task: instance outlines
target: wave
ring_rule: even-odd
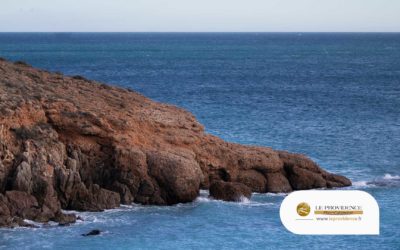
[[[34,230],[42,228],[58,227],[58,223],[53,221],[50,221],[46,223],[38,222],[32,220],[26,219],[22,220],[29,225],[31,225],[32,226],[24,227],[16,227],[11,229],[14,230]]]
[[[385,174],[383,178],[383,179],[388,180],[400,180],[400,176],[398,175]]]
[[[210,197],[199,197],[194,201],[197,203],[217,203],[226,205],[239,206],[247,206],[251,207],[260,206],[269,206],[274,205],[274,203],[266,202],[260,202],[254,201],[245,197],[241,197],[239,201],[235,202],[231,202],[219,200],[216,200]]]
[[[39,227],[43,226],[43,223],[32,221],[34,220],[24,219],[23,221],[28,224],[33,225],[35,227]]]
[[[197,203],[212,203],[236,206],[248,206],[252,207],[257,206],[269,206],[274,205],[274,203],[268,202],[261,202],[255,201],[246,197],[242,196],[239,201],[235,202],[231,202],[220,200],[213,199],[213,198],[209,196],[209,192],[207,190],[203,190],[200,192],[200,196],[197,197],[194,202]]]
[[[264,196],[279,197],[283,197],[288,195],[288,193],[254,193],[257,194]]]
[[[352,183],[352,187],[361,188],[370,187],[372,186],[376,186],[372,184],[371,185],[369,181],[356,181]]]
[[[279,202],[279,197],[283,197],[289,195],[286,193],[253,193],[253,197],[249,199],[245,197],[241,197],[240,201],[236,202],[230,202],[213,199],[209,194],[209,190],[200,190],[199,196],[194,201],[190,203],[177,204],[173,206],[147,206],[139,204],[123,205],[117,208],[104,210],[102,213],[94,212],[83,212],[71,210],[63,210],[64,213],[73,213],[84,220],[77,220],[75,225],[79,225],[93,223],[104,224],[109,223],[111,214],[125,212],[131,212],[143,210],[149,210],[155,213],[161,210],[171,210],[180,209],[180,207],[188,207],[202,205],[209,203],[217,205],[232,206],[254,207],[263,206],[276,206]],[[353,181],[353,185],[348,189],[364,189],[371,188],[394,187],[400,187],[400,175],[385,173],[384,175],[370,180],[363,180]],[[53,222],[46,224],[44,224],[31,221],[26,221],[26,222],[34,225],[39,228],[50,227],[56,227],[59,223]],[[117,214],[111,219],[119,222],[118,223],[124,224],[126,218]]]
[[[353,182],[352,188],[367,188],[386,187],[400,187],[400,176],[398,175],[394,175],[387,173],[380,177],[375,178],[372,180],[365,180],[357,181]]]

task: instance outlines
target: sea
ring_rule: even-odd
[[[0,56],[10,60],[22,60],[36,67],[69,75],[77,75],[137,91],[154,100],[180,106],[192,112],[206,128],[206,132],[231,142],[266,146],[306,154],[329,171],[347,176],[352,180],[353,186],[347,189],[366,191],[376,198],[380,208],[380,236],[354,235],[347,236],[295,235],[285,229],[280,221],[279,207],[286,194],[254,194],[251,199],[236,203],[217,201],[209,198],[205,189],[194,202],[169,206],[144,206],[136,204],[96,213],[86,212],[78,213],[84,220],[70,226],[41,225],[37,228],[0,229],[0,249],[239,249],[400,249],[400,33],[0,33]],[[102,235],[90,237],[80,236],[93,229],[102,230]]]

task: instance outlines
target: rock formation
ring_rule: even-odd
[[[199,195],[199,189],[208,189],[211,183],[219,181],[241,183],[254,192],[288,192],[301,189],[341,187],[351,185],[347,178],[326,172],[315,163],[303,155],[279,151],[264,147],[246,146],[226,142],[214,136],[205,133],[203,127],[189,112],[171,105],[158,103],[130,90],[114,87],[86,79],[80,76],[71,77],[36,69],[22,62],[12,63],[0,59],[0,226],[9,226],[21,224],[23,219],[45,222],[51,220],[66,224],[73,222],[75,218],[72,214],[63,214],[60,209],[73,210],[98,211],[132,203],[166,205],[192,201]]]
[[[220,200],[229,201],[241,201],[242,198],[250,198],[252,193],[252,190],[246,185],[242,183],[236,182],[215,181],[210,185],[209,189],[210,195],[216,199]]]
[[[92,230],[89,232],[81,235],[86,237],[89,236],[93,236],[100,235],[101,233],[101,231],[97,229],[93,229],[95,230]]]

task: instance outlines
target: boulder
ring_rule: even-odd
[[[203,177],[199,164],[192,158],[176,154],[163,152],[149,152],[147,156],[147,161],[150,175],[156,180],[158,185],[165,193],[160,196],[165,202],[167,204],[175,204],[181,202],[189,202],[194,200],[198,196],[200,188],[200,184]]]
[[[266,191],[267,185],[267,181],[264,175],[259,172],[255,170],[247,170],[243,171],[240,171],[236,181],[242,183],[251,188],[252,192],[263,193],[267,192]]]
[[[247,186],[241,183],[236,182],[232,182],[216,181],[210,185],[210,190],[209,188],[210,196],[215,199],[227,201],[241,201],[244,197],[247,198],[251,198],[251,189]]]
[[[32,191],[32,185],[33,185],[32,181],[32,177],[31,166],[26,162],[24,161],[17,167],[16,174],[14,181],[14,190],[25,191],[23,192],[31,193]]]
[[[314,172],[300,167],[298,166],[294,166],[286,169],[288,177],[289,182],[290,182],[293,189],[296,190],[300,190],[325,187],[327,186],[326,180],[323,177],[321,173]]]
[[[25,192],[19,191],[7,191],[5,196],[7,197],[8,201],[8,206],[11,216],[17,216],[23,218],[30,219],[28,220],[33,220],[39,215],[41,211],[37,201],[35,197]]]
[[[292,191],[292,188],[288,180],[284,174],[280,172],[275,172],[277,173],[269,173],[266,175],[267,179],[266,191],[268,192],[275,193],[287,193]]]
[[[60,226],[67,226],[71,224],[76,222],[77,218],[75,214],[67,214],[60,212],[56,215],[55,220],[55,221],[59,223]]]
[[[0,194],[0,227],[8,226],[10,225],[12,221],[12,217],[10,212],[9,210],[9,206],[7,198],[2,194]]]

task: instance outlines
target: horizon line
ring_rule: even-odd
[[[400,33],[400,31],[0,31],[0,33]]]

